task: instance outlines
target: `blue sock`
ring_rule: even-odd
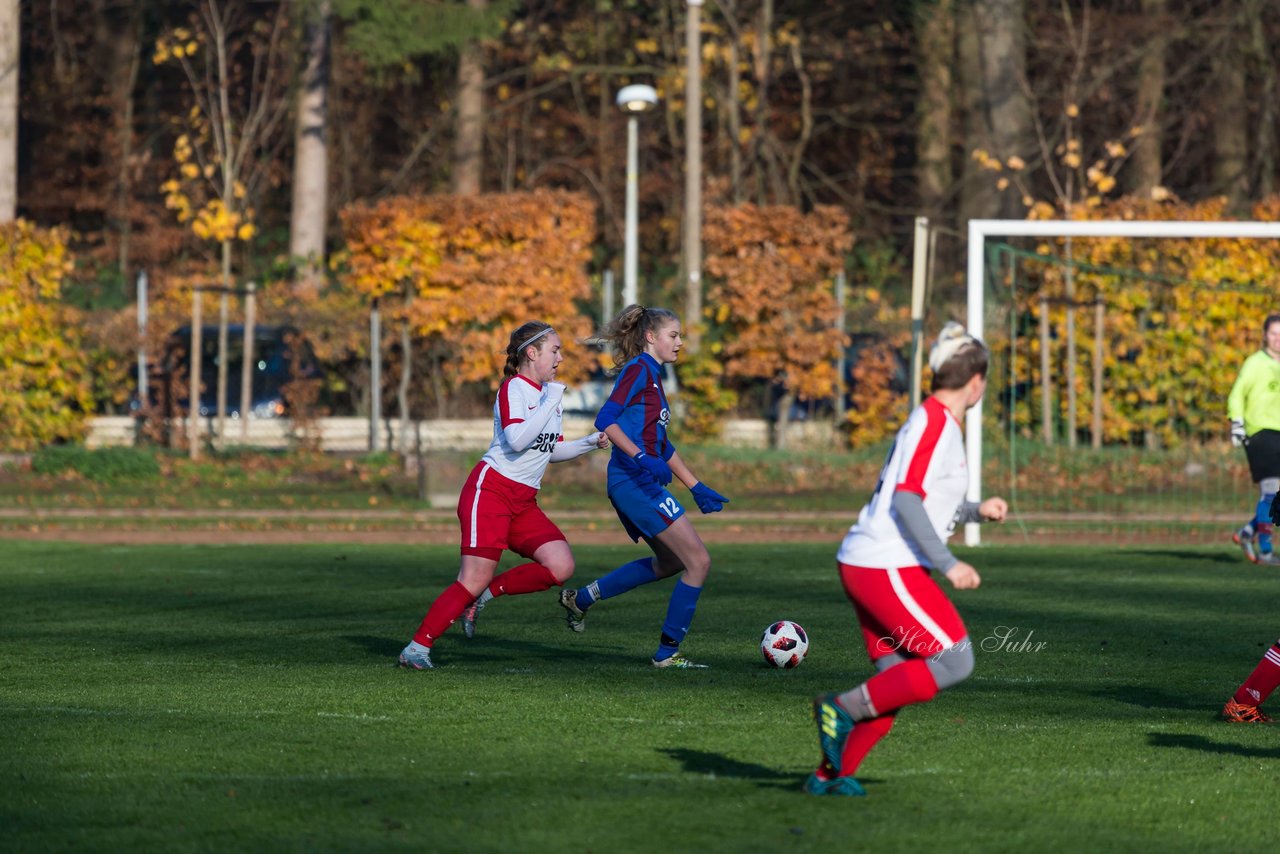
[[[1272,537],[1272,526],[1270,515],[1272,502],[1275,497],[1275,493],[1267,493],[1258,501],[1253,527],[1256,529],[1259,552],[1265,554],[1270,554],[1273,548]]]
[[[654,557],[647,557],[624,564],[591,584],[578,590],[575,601],[580,610],[584,611],[597,601],[614,597],[637,587],[658,580],[653,567]]]
[[[662,629],[661,641],[654,659],[660,661],[670,657],[676,653],[690,626],[695,612],[701,588],[687,585],[683,580],[678,580],[671,595],[665,620]]]

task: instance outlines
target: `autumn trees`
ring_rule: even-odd
[[[746,391],[779,379],[794,393],[813,397],[819,364],[773,363],[733,349],[750,336],[737,311],[766,325],[831,310],[895,341],[901,321],[872,298],[902,302],[903,258],[912,217],[924,212],[938,228],[939,288],[947,289],[960,252],[953,236],[969,216],[1073,215],[1126,197],[1194,202],[1224,195],[1234,216],[1275,190],[1277,174],[1277,50],[1280,22],[1263,0],[1218,5],[1155,0],[1110,4],[1025,0],[916,0],[910,4],[710,0],[701,7],[701,120],[690,107],[685,3],[515,3],[510,0],[305,0],[295,3],[231,0],[37,0],[16,6],[22,17],[22,139],[18,212],[45,226],[67,222],[78,264],[67,282],[102,310],[119,309],[139,268],[149,270],[155,291],[219,278],[263,284],[263,310],[290,311],[314,324],[321,350],[346,369],[368,355],[358,324],[339,321],[364,309],[374,294],[325,257],[356,258],[354,223],[390,199],[513,195],[509,210],[526,210],[519,194],[564,190],[591,208],[595,236],[582,277],[615,266],[622,249],[623,124],[612,97],[627,82],[652,82],[662,102],[641,132],[641,298],[683,308],[685,283],[678,271],[686,221],[684,151],[700,141],[707,206],[707,313],[684,320],[706,328],[725,375],[699,365],[701,386]],[[436,304],[394,277],[379,298],[404,318],[387,353],[414,350],[412,369],[395,375],[427,383],[438,408],[458,399],[451,359],[429,356],[441,338],[417,314]],[[810,288],[810,306],[748,305],[744,287],[768,274],[785,277],[792,297]],[[438,257],[437,278],[464,247],[445,225],[461,215],[440,209],[405,234],[435,222],[444,232],[417,235]],[[798,266],[774,268],[834,207],[848,223]],[[854,272],[847,304],[830,305],[830,278],[840,266]],[[341,384],[356,407],[367,405],[353,367]],[[772,218],[800,233],[746,238],[735,227],[763,234]],[[585,290],[572,307],[583,318],[597,311]],[[814,352],[833,352],[825,333]]]
[[[62,285],[73,264],[66,246],[67,234],[64,229],[45,230],[20,220],[0,225],[0,423],[4,423],[0,451],[30,451],[57,440],[81,440],[93,407],[88,367],[71,311],[59,301]]]

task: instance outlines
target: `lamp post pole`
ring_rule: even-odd
[[[700,15],[703,0],[687,0],[686,52],[686,156],[684,262],[687,283],[685,325],[691,354],[699,350],[702,313],[702,288],[701,275],[702,257],[701,234],[702,219],[701,200],[702,121]]]
[[[627,121],[627,152],[624,248],[624,270],[623,301],[624,307],[638,303],[637,282],[638,254],[638,120],[635,114],[631,114]]]
[[[651,86],[643,84],[632,84],[621,89],[617,95],[616,102],[620,109],[628,115],[627,130],[627,160],[624,238],[624,266],[623,303],[628,306],[638,303],[637,271],[638,260],[638,116],[654,107],[658,101],[656,90]]]

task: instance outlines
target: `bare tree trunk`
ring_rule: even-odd
[[[1024,89],[1026,82],[1025,0],[977,0],[962,17],[960,45],[962,70],[966,92],[966,150],[982,149],[1003,160],[1028,151],[1034,138],[1032,113]],[[1012,186],[1003,191],[997,189],[990,174],[976,168],[972,158],[966,157],[966,192],[962,202],[962,217],[990,216],[1014,218],[1022,215],[1023,207],[1020,197]]]
[[[483,90],[485,79],[482,47],[476,42],[470,42],[460,49],[458,80],[458,121],[453,152],[452,193],[459,195],[475,195],[481,191],[484,120]],[[487,8],[489,0],[467,0],[468,7],[479,12]]]
[[[0,223],[12,221],[16,215],[17,191],[17,148],[19,117],[19,88],[18,84],[20,51],[19,30],[21,17],[20,0],[0,0]]]
[[[1274,193],[1276,184],[1277,108],[1277,76],[1280,72],[1272,55],[1264,27],[1263,12],[1264,5],[1274,8],[1271,0],[1252,0],[1247,5],[1248,25],[1251,35],[1251,50],[1254,62],[1258,65],[1261,90],[1256,102],[1259,113],[1255,145],[1254,190],[1256,197],[1265,198]]]
[[[1125,171],[1131,190],[1137,195],[1149,198],[1153,190],[1161,185],[1163,167],[1162,154],[1163,132],[1161,107],[1166,81],[1166,54],[1168,43],[1167,0],[1142,0],[1143,17],[1149,25],[1149,36],[1138,67],[1136,122],[1143,130],[1134,143],[1132,169]]]
[[[770,74],[771,32],[773,17],[773,0],[765,0],[761,4],[754,58],[754,69],[757,91],[757,104],[754,133],[752,137],[749,161],[754,180],[756,203],[760,205],[768,204],[767,183],[764,165],[764,146],[769,131],[767,123]]]
[[[727,102],[729,134],[730,138],[729,155],[732,199],[735,206],[741,204],[743,197],[743,170],[741,144],[742,129],[740,96],[741,80],[739,65],[740,59],[738,33],[736,21],[730,31],[729,62],[729,89]]]
[[[1246,87],[1244,47],[1234,37],[1226,40],[1215,61],[1216,87],[1217,92],[1215,117],[1212,123],[1213,159],[1213,176],[1215,187],[1227,196],[1230,208],[1236,209],[1245,204],[1248,196],[1248,121],[1250,110]]]
[[[918,7],[918,59],[921,81],[921,93],[917,110],[918,133],[917,152],[917,171],[921,212],[933,219],[938,218],[954,179],[951,160],[952,84],[952,69],[956,60],[956,32],[954,0],[936,0]]]
[[[309,296],[319,292],[324,266],[328,211],[328,158],[327,115],[330,59],[330,0],[321,0],[311,12],[305,32],[306,63],[298,91],[290,232],[290,255],[299,260],[294,287],[295,294]]]

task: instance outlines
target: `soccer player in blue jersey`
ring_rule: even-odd
[[[560,600],[571,631],[582,632],[586,611],[597,602],[617,596],[639,586],[678,574],[652,664],[660,668],[701,668],[678,651],[693,618],[711,564],[709,553],[678,500],[666,488],[675,475],[689,490],[702,513],[718,512],[729,499],[701,483],[676,451],[666,434],[671,415],[662,380],[662,365],[675,362],[683,345],[679,318],[671,310],[630,305],[614,318],[601,337],[612,345],[619,372],[614,389],[595,420],[596,429],[603,431],[614,445],[608,469],[607,494],[631,540],[643,539],[655,554],[621,566],[583,588],[561,590]]]

